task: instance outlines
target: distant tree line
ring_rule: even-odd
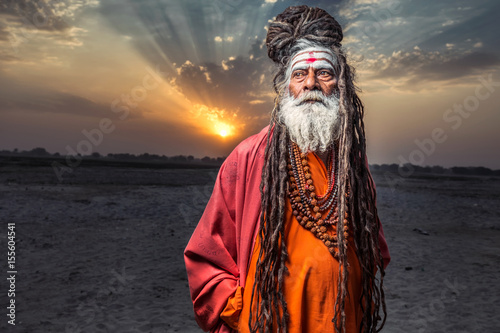
[[[115,160],[120,161],[143,162],[163,162],[186,163],[198,163],[219,165],[223,163],[226,157],[217,157],[215,158],[207,156],[201,158],[197,158],[191,155],[186,156],[182,155],[169,156],[145,153],[136,155],[128,153],[110,153],[106,155],[102,155],[97,152],[95,152],[87,156],[81,156],[85,159],[92,159]],[[57,158],[61,158],[66,156],[58,153],[50,154],[52,153],[47,152],[45,148],[38,147],[28,151],[19,151],[17,148],[12,151],[6,150],[0,150],[0,155],[5,156],[15,156]]]
[[[137,155],[126,153],[110,153],[106,155],[101,155],[97,151],[88,156],[81,156],[85,159],[108,160],[119,161],[171,163],[189,163],[206,164],[221,165],[226,157],[219,157],[215,158],[207,156],[200,158],[196,158],[191,155],[186,156],[182,155],[169,156],[145,153]],[[500,176],[500,170],[494,170],[484,167],[457,167],[445,168],[441,166],[422,166],[407,164],[408,165],[388,164],[372,164],[369,168],[373,171],[388,172],[396,174],[410,170],[414,173],[443,174],[468,175],[495,176]],[[13,151],[5,150],[0,150],[0,156],[16,156],[56,158],[62,158],[66,156],[57,153],[51,154],[44,148],[38,147],[28,151],[19,151],[15,148]]]
[[[389,172],[395,174],[423,173],[432,174],[440,174],[445,175],[447,174],[464,175],[497,176],[500,176],[500,170],[492,170],[488,168],[484,167],[457,167],[445,168],[441,166],[421,166],[409,164],[404,165],[392,164],[374,164],[369,166],[372,171]]]

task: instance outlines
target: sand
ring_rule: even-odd
[[[114,168],[108,167],[79,167],[61,183],[49,167],[0,166],[0,244],[2,249],[1,306],[4,310],[0,324],[0,332],[201,332],[194,321],[182,253],[210,195],[217,169],[195,170]],[[388,319],[383,332],[500,332],[500,294],[498,284],[500,276],[500,179],[488,177],[421,177],[401,178],[392,188],[384,174],[374,174],[378,189],[378,207],[392,255],[385,282],[388,312]],[[9,287],[6,283],[7,225],[16,222],[16,326],[7,324],[7,291]]]

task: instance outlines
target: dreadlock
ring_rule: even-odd
[[[284,278],[288,271],[286,265],[288,254],[285,243],[284,230],[285,201],[288,188],[287,159],[287,146],[290,139],[287,129],[278,119],[281,98],[287,91],[288,80],[286,70],[298,39],[303,39],[330,48],[337,58],[337,73],[341,121],[339,144],[339,170],[338,174],[339,190],[338,194],[339,216],[337,230],[342,230],[347,222],[344,218],[348,210],[354,238],[355,248],[362,271],[362,295],[359,301],[363,311],[361,329],[363,333],[380,331],[386,320],[386,309],[383,288],[384,268],[378,240],[379,228],[376,205],[376,193],[370,176],[366,159],[366,145],[363,119],[364,107],[357,94],[357,89],[354,83],[355,71],[348,65],[340,43],[343,37],[340,24],[324,10],[303,5],[288,8],[270,24],[266,41],[269,57],[277,64],[278,68],[273,80],[274,89],[277,94],[271,117],[265,153],[265,161],[260,188],[262,212],[258,236],[261,246],[257,262],[255,281],[252,290],[249,324],[251,331],[260,333],[274,331],[287,332],[287,305],[282,292]],[[342,232],[338,232],[339,266],[338,291],[335,302],[335,312],[333,320],[336,333],[345,332],[345,303],[347,295],[348,268],[347,253],[347,240]],[[377,269],[381,277],[377,279]]]

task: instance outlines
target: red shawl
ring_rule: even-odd
[[[268,126],[259,133],[250,137],[239,144],[227,158],[221,167],[215,183],[214,189],[203,215],[186,248],[184,254],[191,296],[193,302],[196,321],[203,330],[220,333],[233,331],[220,318],[220,314],[225,307],[229,297],[233,295],[237,287],[245,285],[249,261],[258,231],[260,216],[260,186]],[[382,227],[380,224],[379,242],[385,266],[389,263],[390,257]]]

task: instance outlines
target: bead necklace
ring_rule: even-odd
[[[326,193],[321,196],[316,193],[307,159],[307,154],[301,153],[299,147],[293,142],[289,144],[289,161],[288,165],[289,185],[288,193],[293,213],[300,225],[309,230],[319,239],[323,241],[332,255],[338,260],[338,254],[336,250],[338,243],[336,235],[327,234],[328,226],[338,223],[338,207],[337,203],[338,183],[338,163],[337,158],[338,152],[336,144],[329,156],[328,175],[328,189]],[[347,213],[346,211],[344,230],[344,237],[348,237]],[[328,211],[326,217],[322,218],[323,214]]]

